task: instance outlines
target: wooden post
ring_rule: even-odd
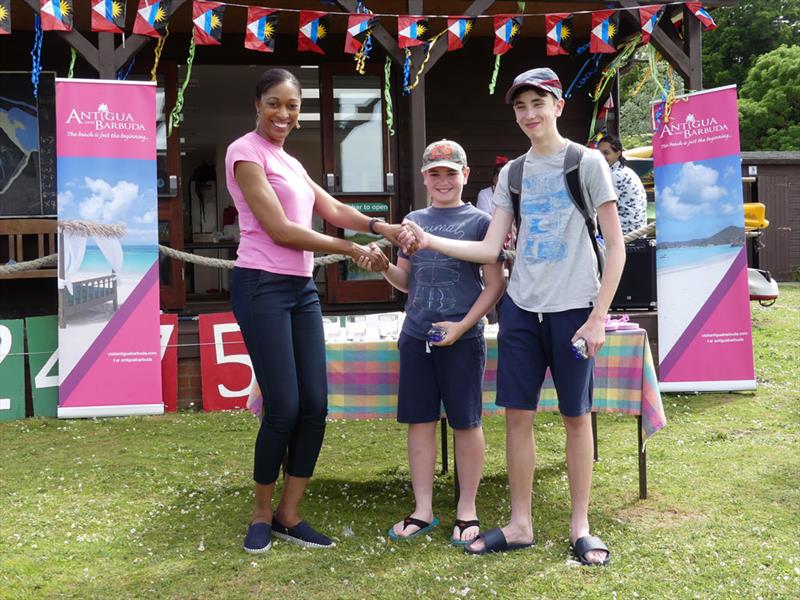
[[[638,456],[639,478],[639,499],[647,499],[647,482],[646,459],[646,450],[643,444],[642,425],[642,415],[637,415],[638,441]]]

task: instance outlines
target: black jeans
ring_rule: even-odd
[[[253,364],[255,375],[264,397],[264,415],[255,445],[254,481],[266,485],[276,481],[285,454],[288,448],[286,473],[296,477],[311,477],[323,442],[327,409],[327,378],[324,336],[319,298],[312,278],[270,273],[266,271],[235,267],[231,282],[231,304]]]

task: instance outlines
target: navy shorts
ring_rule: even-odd
[[[536,411],[547,366],[550,368],[558,398],[560,414],[575,417],[591,412],[594,359],[580,360],[575,358],[571,350],[571,340],[575,333],[588,319],[591,308],[576,309],[553,313],[534,313],[519,308],[507,294],[500,305],[498,345],[497,405],[510,408]]]
[[[400,369],[397,416],[398,422],[413,424],[439,421],[443,402],[450,426],[454,429],[468,429],[480,426],[482,411],[482,383],[485,364],[485,339],[481,336],[459,340],[451,346],[431,346],[428,353],[426,341],[401,333],[398,343],[400,354]]]

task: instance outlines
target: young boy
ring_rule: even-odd
[[[561,82],[550,68],[535,68],[518,75],[506,95],[506,103],[512,103],[517,124],[532,143],[524,164],[519,206],[521,218],[517,242],[517,254],[507,293],[501,304],[498,365],[497,404],[506,407],[507,457],[512,509],[510,524],[484,533],[464,549],[469,553],[480,554],[524,548],[534,543],[530,501],[536,455],[532,427],[546,368],[550,366],[567,435],[567,465],[572,509],[570,529],[571,548],[582,564],[607,564],[611,554],[602,540],[589,534],[588,509],[593,463],[593,448],[590,416],[593,358],[605,341],[604,320],[617,287],[625,259],[624,244],[616,208],[616,197],[607,164],[598,150],[584,150],[579,169],[582,193],[593,216],[595,212],[605,239],[606,261],[600,281],[595,254],[584,219],[572,201],[565,183],[564,165],[568,141],[559,134],[556,123],[564,108]],[[509,186],[510,164],[502,170],[494,196],[495,210],[486,237],[480,242],[454,241],[432,236],[410,223],[419,247],[479,263],[496,256],[515,217]],[[571,343],[585,339],[590,360],[576,360],[572,353]]]
[[[465,546],[480,533],[475,501],[483,467],[485,446],[481,423],[482,403],[482,383],[485,360],[485,346],[481,320],[502,295],[504,283],[499,251],[483,266],[484,288],[479,265],[454,259],[426,249],[409,257],[400,251],[396,266],[389,264],[388,259],[376,267],[391,285],[408,294],[405,320],[398,344],[400,352],[400,374],[397,420],[408,425],[408,457],[416,506],[412,513],[389,529],[388,536],[393,540],[406,540],[425,534],[439,523],[432,510],[433,481],[437,448],[436,427],[440,417],[440,403],[444,403],[448,421],[455,433],[455,447],[460,493],[451,539],[452,545]],[[442,140],[429,145],[423,154],[422,177],[433,206],[410,213],[407,218],[423,229],[453,239],[482,240],[490,223],[490,217],[461,198],[469,173],[465,151],[454,141]],[[429,341],[428,333],[432,326],[441,327],[442,341]],[[370,268],[365,259],[358,264]]]

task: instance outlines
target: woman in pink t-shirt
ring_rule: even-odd
[[[301,164],[283,150],[284,141],[298,122],[301,104],[301,85],[295,76],[285,69],[270,69],[261,76],[256,85],[256,128],[230,144],[226,157],[226,183],[239,214],[241,240],[230,286],[232,307],[251,358],[258,385],[264,392],[264,414],[256,442],[254,463],[255,505],[243,548],[250,553],[263,553],[271,547],[271,534],[306,547],[332,547],[334,542],[300,519],[299,504],[314,468],[322,444],[327,410],[327,382],[323,328],[318,293],[312,277],[313,252],[346,254],[353,259],[372,256],[368,247],[312,230],[313,212],[337,227],[381,234],[395,242],[401,226],[388,224],[366,216],[330,196],[310,178]],[[279,470],[287,451],[285,488],[273,514],[272,497]]]

